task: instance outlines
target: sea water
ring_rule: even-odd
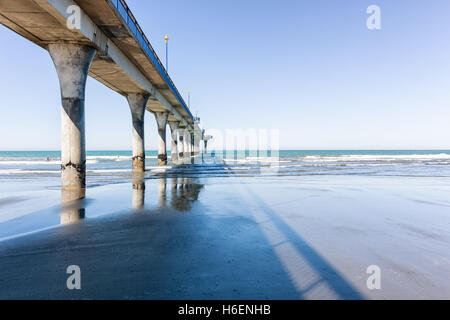
[[[263,151],[213,151],[201,161],[196,161],[197,165],[194,171],[184,167],[184,171],[203,176],[244,175],[255,175],[264,174],[284,176],[325,175],[360,175],[450,177],[450,150],[372,150],[368,151],[354,150],[282,150],[277,152]],[[58,177],[60,172],[61,160],[59,151],[0,151],[0,180],[4,182],[9,179],[15,179],[35,177]],[[112,181],[116,182],[131,173],[131,151],[88,151],[86,159],[88,184],[108,183]],[[146,163],[149,175],[161,173],[161,169],[157,165],[157,151],[146,151]],[[169,166],[171,165],[169,151]]]

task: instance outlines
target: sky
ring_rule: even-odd
[[[187,91],[191,90],[191,111],[200,115],[205,130],[248,129],[280,129],[280,149],[450,149],[450,8],[450,0],[396,0],[278,0],[213,0],[127,0],[128,4],[163,63],[165,59],[164,35],[169,35],[169,73],[178,89],[187,101]],[[46,51],[0,25],[0,150],[60,150],[60,99],[58,79],[51,59]],[[88,150],[129,150],[131,146],[131,115],[125,98],[89,77],[86,92],[86,141]],[[146,113],[146,149],[156,149],[157,131],[153,114]],[[369,30],[366,25],[368,6],[374,4],[381,8],[381,30]]]

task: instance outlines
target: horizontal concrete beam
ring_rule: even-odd
[[[142,73],[132,61],[101,31],[84,11],[80,9],[81,19],[80,30],[74,30],[72,31],[81,34],[87,42],[96,47],[99,56],[109,58],[128,74],[131,77],[146,91],[160,103],[165,110],[173,114],[175,118],[179,120],[186,127],[195,130],[173,107]],[[67,11],[68,6],[77,5],[73,0],[32,0],[49,13],[62,24],[65,24],[70,15]],[[136,88],[137,93],[139,93],[139,88]],[[120,92],[122,94],[132,93],[130,92],[124,93]]]

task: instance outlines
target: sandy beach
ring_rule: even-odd
[[[162,313],[187,319],[236,317],[275,319],[288,303],[296,315],[306,314],[297,300],[415,300],[450,300],[450,59],[450,45],[445,34],[450,28],[450,1],[267,1],[21,0],[0,0],[0,88],[3,92],[0,104],[0,300],[75,300],[157,300],[157,310],[145,305],[148,314]],[[314,306],[314,312],[346,307],[345,314],[360,313],[345,301],[330,308]],[[164,299],[175,308],[163,310]],[[375,309],[363,302],[366,314]]]
[[[52,186],[51,180],[33,181],[28,192],[22,191],[22,197],[0,201],[2,213],[20,202],[37,208],[32,214],[15,213],[16,217],[0,223],[0,299],[450,299],[450,263],[448,245],[450,241],[450,203],[448,199],[450,184],[447,178],[346,176],[264,177],[200,177],[186,175],[166,174],[144,180],[145,189],[130,182],[105,185],[89,189],[87,198],[67,206],[56,202],[50,207],[46,202],[60,197],[60,191]],[[68,290],[66,268],[70,265],[77,265],[81,268],[82,290]],[[367,289],[367,267],[376,264],[381,270],[381,290]]]

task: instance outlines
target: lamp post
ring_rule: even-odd
[[[168,73],[168,43],[169,37],[167,35],[163,38],[165,39],[166,47],[166,70]]]

